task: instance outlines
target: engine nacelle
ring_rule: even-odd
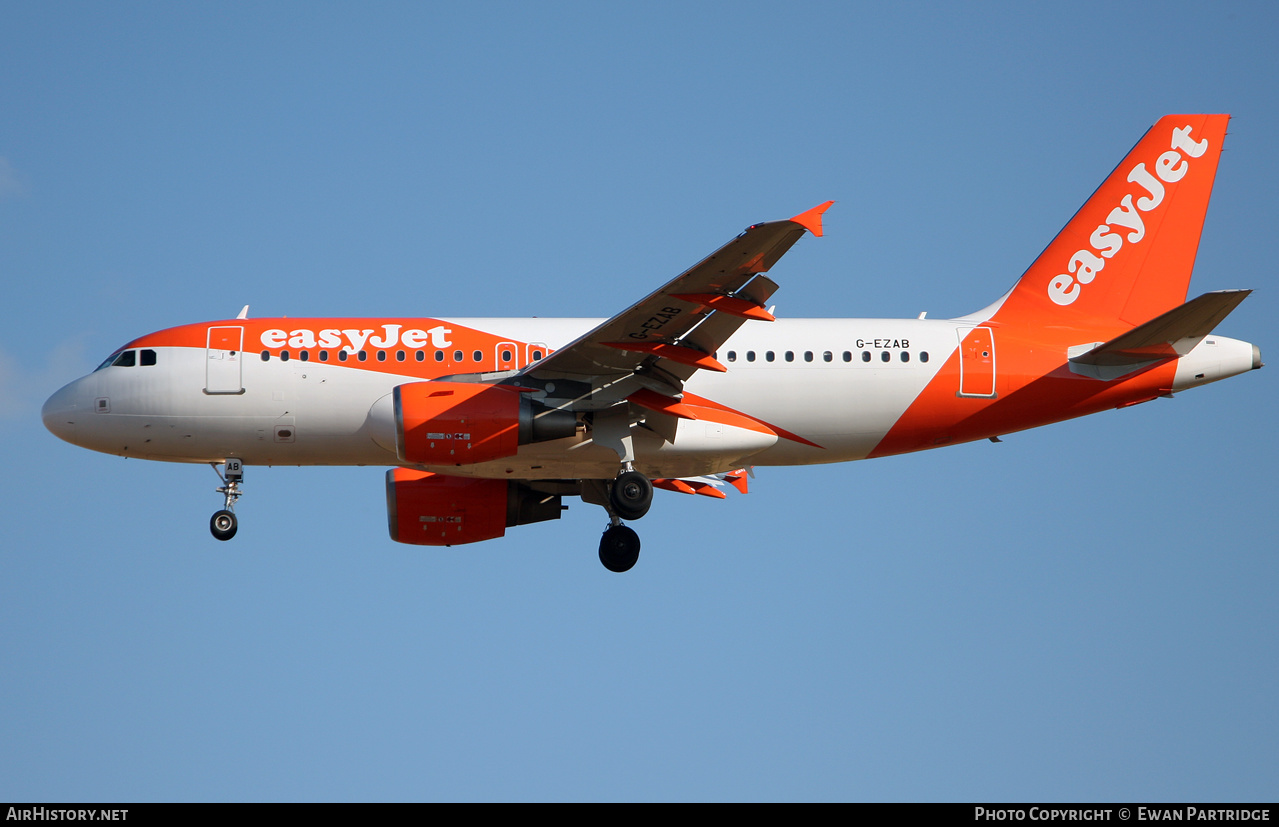
[[[520,482],[502,479],[478,479],[449,476],[400,468],[388,470],[386,482],[389,532],[394,541],[411,544],[447,546],[481,541],[503,536],[507,527],[561,518],[561,496],[537,492]]]
[[[577,428],[576,416],[572,412],[551,409],[529,398],[528,394],[504,387],[484,384],[432,381],[401,385],[395,388],[393,398],[397,453],[402,461],[426,465],[463,465],[483,462],[515,455],[520,445],[573,436]]]

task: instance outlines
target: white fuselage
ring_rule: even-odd
[[[235,376],[240,392],[209,392],[215,371],[236,368],[212,361],[212,348],[155,346],[154,365],[106,366],[66,386],[46,402],[43,419],[55,434],[78,445],[123,456],[179,462],[219,462],[234,456],[248,465],[399,465],[389,399],[396,385],[424,381],[420,374],[365,370],[356,362],[263,359],[247,340]],[[976,322],[963,320],[816,319],[743,326],[717,353],[727,373],[697,372],[684,389],[800,437],[802,441],[706,421],[672,418],[664,428],[638,426],[633,430],[636,467],[654,477],[679,477],[723,471],[743,464],[784,465],[847,461],[868,457],[953,356],[962,337]],[[516,457],[442,469],[453,475],[517,478],[612,478],[619,456],[583,430],[575,437],[521,446]],[[1255,367],[1254,347],[1213,335],[1178,363],[1176,389],[1201,384]],[[493,330],[515,342],[537,342],[554,351],[600,323],[591,319],[456,319],[444,323],[479,330]],[[991,383],[1000,370],[996,353],[991,353]]]

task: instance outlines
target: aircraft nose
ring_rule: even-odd
[[[62,388],[51,396],[43,405],[41,414],[44,425],[53,434],[63,440],[74,444],[78,418],[87,413],[78,403],[77,381]]]

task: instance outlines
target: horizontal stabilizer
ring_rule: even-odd
[[[1192,350],[1231,312],[1250,294],[1252,290],[1227,290],[1206,293],[1104,343],[1070,348],[1068,353],[1071,369],[1077,373],[1105,380],[1115,379],[1148,365],[1184,356]]]

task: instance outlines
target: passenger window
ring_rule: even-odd
[[[901,356],[901,361],[904,363],[909,362],[910,358],[910,355],[908,351],[902,351]]]
[[[382,350],[378,350],[377,353],[377,357],[376,357],[379,362],[383,362],[387,359],[386,351]]]
[[[482,351],[478,350],[474,350],[472,355],[473,361],[477,363],[483,361],[483,356]]]
[[[126,350],[119,355],[114,361],[112,366],[129,367],[133,367],[136,363],[136,351],[132,350]]]
[[[785,360],[788,362],[794,362],[794,351],[787,351],[785,354]]]
[[[358,361],[363,362],[367,360],[367,352],[362,350],[358,352],[357,357]]]
[[[269,360],[270,356],[269,351],[265,350],[261,352],[261,360],[265,362]]]
[[[732,362],[736,361],[736,351],[729,351],[727,354],[727,361]]]
[[[849,351],[843,351],[843,362],[852,362],[852,353]]]
[[[143,366],[154,366],[157,360],[156,351],[149,349],[144,349],[140,351],[140,364]]]
[[[871,355],[869,351],[862,351],[862,362],[871,362]]]
[[[463,359],[463,352],[459,350],[456,350],[453,355],[454,362],[461,362]]]
[[[419,350],[415,352],[415,361],[421,362],[425,360],[425,354],[423,350]]]
[[[338,357],[339,361],[343,362],[347,361],[348,357],[348,353],[344,350],[340,350],[338,353]]]
[[[319,353],[319,360],[322,362],[327,362],[329,358],[328,350],[320,350]]]
[[[440,362],[444,362],[444,355],[443,351],[438,350],[434,352],[434,357],[435,361]]]
[[[826,362],[831,362],[833,359],[833,354],[829,351],[825,351],[823,354],[823,360]]]
[[[920,361],[925,363],[929,361],[929,354],[926,352],[921,352],[919,356]]]
[[[406,360],[406,353],[402,350],[398,350],[396,353],[396,361],[402,362]]]
[[[813,352],[809,351],[805,351],[804,358],[806,362],[813,362]]]
[[[887,351],[883,351],[881,354],[881,361],[886,363],[890,361],[891,357],[890,353]]]
[[[299,353],[299,357],[301,361],[309,361],[309,351],[304,350]]]
[[[282,361],[288,361],[290,357],[290,352],[284,349],[281,353],[280,357]]]
[[[532,361],[540,361],[543,357],[543,351],[539,349],[532,350]],[[459,352],[457,356],[458,360],[461,361],[461,353]]]
[[[505,349],[501,351],[500,358],[502,362],[508,362],[512,359],[512,355],[510,350]]]
[[[775,356],[774,352],[770,350],[766,352],[765,357],[767,362],[772,362],[775,360]]]
[[[748,362],[755,362],[755,351],[747,351],[746,357]]]

